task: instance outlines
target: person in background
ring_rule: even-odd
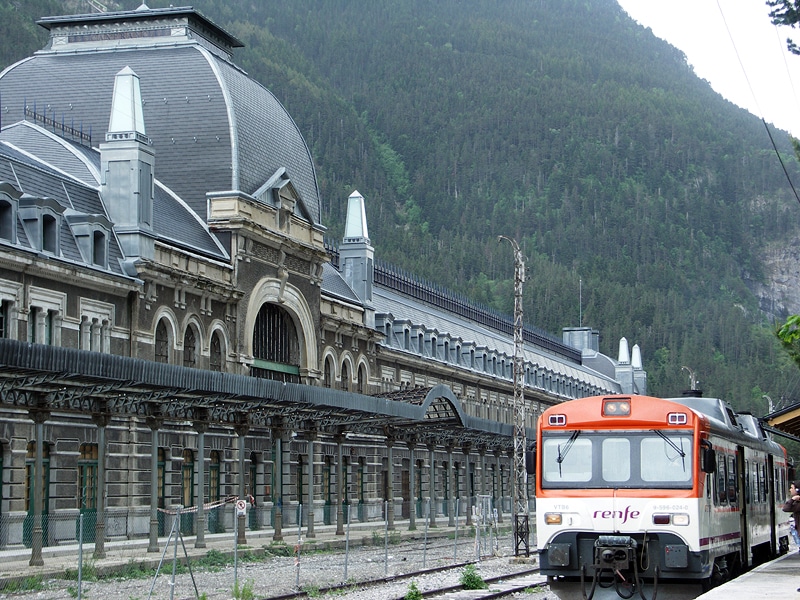
[[[794,517],[789,517],[790,532],[794,543],[800,550],[800,536],[797,531],[796,524]]]
[[[782,508],[783,512],[792,513],[791,533],[794,541],[800,548],[800,536],[799,536],[796,528],[799,523],[800,525],[800,482],[791,482],[789,490],[789,496]]]

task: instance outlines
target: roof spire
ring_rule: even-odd
[[[368,244],[370,242],[368,233],[364,197],[356,190],[349,196],[348,201],[345,231],[344,237],[345,241],[362,241]]]
[[[127,66],[116,74],[113,93],[108,135],[123,133],[135,133],[145,137],[145,128],[139,78],[131,68]]]

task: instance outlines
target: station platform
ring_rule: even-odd
[[[759,566],[734,580],[717,587],[697,597],[697,600],[730,600],[734,598],[745,598],[749,599],[766,598],[800,598],[800,554],[796,548],[788,553],[774,560]]]

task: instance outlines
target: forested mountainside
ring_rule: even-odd
[[[760,119],[726,101],[693,74],[682,53],[632,21],[613,0],[269,0],[194,0],[193,7],[246,43],[234,60],[280,98],[300,127],[314,156],[325,205],[323,217],[332,241],[341,238],[347,196],[356,188],[366,197],[371,238],[378,258],[510,314],[513,307],[513,260],[510,244],[497,242],[500,234],[516,238],[526,253],[529,276],[524,289],[525,321],[557,334],[564,326],[589,325],[601,331],[601,351],[615,356],[620,336],[641,346],[651,394],[676,395],[689,384],[683,366],[691,366],[707,395],[720,395],[757,414],[766,413],[766,393],[777,403],[800,396],[798,373],[772,335],[775,315],[764,311],[752,289],[770,287],[763,257],[767,244],[791,239],[800,211]],[[0,60],[4,66],[43,46],[47,36],[32,24],[46,14],[90,12],[87,0],[0,1]],[[772,130],[796,185],[800,176],[785,133]],[[142,0],[103,2],[110,10],[136,8]],[[150,7],[169,6],[170,1],[147,0]]]

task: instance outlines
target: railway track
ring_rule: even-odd
[[[546,584],[546,578],[539,576],[538,569],[523,569],[514,573],[484,579],[488,588],[480,590],[465,590],[461,584],[420,589],[420,593],[423,598],[439,598],[481,600],[506,597],[530,588],[536,588]],[[404,600],[405,594],[398,596],[386,595],[380,590],[388,585],[406,581],[414,581],[426,576],[451,572],[459,572],[474,562],[465,562],[428,569],[423,569],[403,574],[352,583],[335,585],[310,591],[305,590],[264,598],[264,600],[291,600],[328,595],[344,598],[351,592],[369,590],[377,596],[389,600]]]

